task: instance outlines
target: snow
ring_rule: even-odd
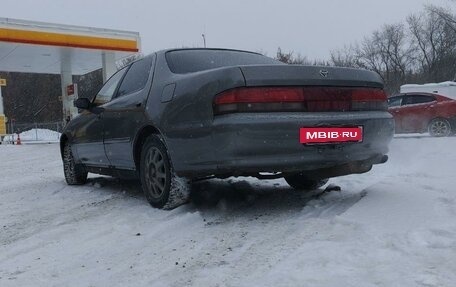
[[[443,87],[456,86],[456,82],[448,81],[444,82],[436,83],[416,84],[406,84],[401,86],[401,87],[408,88],[424,87],[428,87],[432,88],[437,87]]]
[[[38,142],[59,142],[60,137],[61,133],[51,130],[47,129],[43,129],[37,128],[39,129],[31,129],[20,133],[20,135],[21,141],[25,142],[29,141]],[[4,140],[6,141],[10,141],[14,140],[15,143],[17,139],[17,135],[12,135],[14,136],[6,136]]]
[[[456,101],[456,82],[447,81],[447,82],[436,83],[418,84],[408,84],[400,86],[400,92],[403,93],[419,92],[440,94]]]
[[[0,158],[7,163],[0,178],[0,286],[376,286],[453,286],[456,281],[456,178],[454,174],[456,137],[436,138],[417,135],[413,137],[396,137],[392,142],[389,162],[375,167],[370,173],[330,179],[330,183],[341,186],[341,192],[334,191],[317,196],[323,190],[307,193],[293,191],[281,180],[260,181],[246,178],[202,182],[194,187],[191,203],[170,211],[152,209],[141,194],[137,183],[93,175],[85,186],[67,186],[64,182],[58,145],[0,146]]]

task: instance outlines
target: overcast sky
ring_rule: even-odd
[[[180,0],[157,1],[135,0],[8,0],[0,0],[0,17],[16,18],[20,19],[135,31],[140,32],[143,50],[145,54],[164,48],[183,47],[198,47],[203,45],[202,32],[206,35],[208,47],[224,47],[260,51],[273,57],[279,46],[285,51],[293,51],[311,59],[315,58],[324,59],[329,57],[330,50],[341,47],[354,41],[359,40],[384,24],[404,21],[407,15],[421,11],[425,5],[430,3],[456,8],[456,3],[448,0],[294,0]]]

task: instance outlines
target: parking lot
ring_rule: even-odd
[[[441,138],[413,135],[396,137],[391,144],[390,161],[383,165],[376,166],[368,173],[331,179],[329,183],[341,187],[341,191],[321,192],[326,188],[307,193],[294,191],[282,180],[261,181],[247,178],[233,178],[226,180],[212,180],[198,184],[192,192],[192,202],[171,211],[152,209],[140,193],[138,183],[93,175],[85,186],[67,186],[64,180],[58,144],[11,146],[0,145],[0,155],[3,165],[0,178],[0,286],[124,286],[128,284],[136,286],[397,286],[452,286],[456,280],[456,178],[454,174],[456,137]]]

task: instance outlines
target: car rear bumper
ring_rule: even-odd
[[[382,156],[388,152],[388,146],[394,134],[394,122],[392,116],[387,112],[346,112],[342,113],[307,113],[232,114],[215,117],[211,129],[211,150],[208,154],[212,154],[212,160],[206,157],[208,161],[187,161],[187,165],[182,166],[181,170],[177,170],[179,174],[193,177],[211,175],[243,175],[260,172],[292,172],[330,168],[356,162],[370,164],[380,163]],[[333,127],[348,126],[363,126],[363,142],[319,145],[304,145],[299,142],[299,131],[301,127],[314,127],[316,126]],[[205,159],[204,155],[195,155],[196,159]]]

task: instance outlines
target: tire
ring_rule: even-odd
[[[161,137],[157,135],[150,135],[147,139],[141,149],[140,172],[141,185],[146,198],[151,206],[158,208],[169,209],[175,208],[187,202],[189,198],[189,184],[187,179],[179,177],[174,173],[170,159],[165,146]]]
[[[65,143],[63,153],[63,164],[65,179],[68,185],[82,185],[86,183],[88,174],[84,167],[81,165],[75,164],[74,158],[69,143]]]
[[[299,173],[297,174],[288,176],[284,177],[284,178],[289,185],[293,188],[297,190],[314,190],[319,188],[325,185],[328,181],[328,179],[324,179],[316,180],[306,178],[304,174],[303,173]]]
[[[429,132],[430,135],[434,137],[445,137],[451,135],[452,131],[451,125],[450,125],[449,121],[443,118],[436,118],[431,121],[428,128]]]

